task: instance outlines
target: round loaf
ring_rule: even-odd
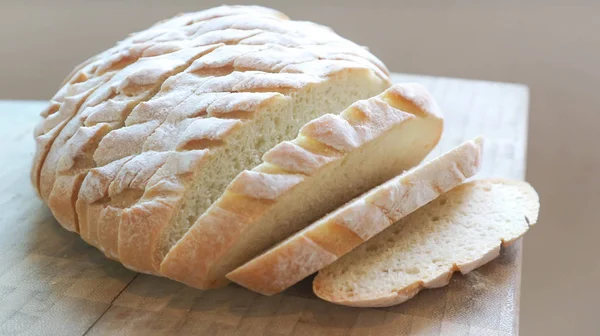
[[[35,130],[36,152],[31,172],[32,183],[61,225],[68,230],[78,232],[82,238],[131,269],[160,275],[159,266],[166,253],[225,189],[237,174],[260,163],[262,155],[277,143],[295,137],[300,127],[310,120],[327,113],[338,113],[354,101],[374,96],[391,85],[387,68],[363,47],[339,36],[329,28],[309,22],[293,21],[280,12],[257,6],[222,6],[198,12],[186,13],[157,23],[146,30],[132,34],[112,47],[77,66],[65,80],[62,87],[41,114],[43,118]]]

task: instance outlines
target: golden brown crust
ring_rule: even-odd
[[[76,215],[74,211],[75,204],[79,192],[78,188],[82,183],[86,172],[82,175],[81,171],[83,167],[94,161],[91,157],[91,150],[96,147],[101,138],[110,131],[110,127],[103,123],[92,127],[80,128],[74,135],[72,139],[68,144],[66,150],[69,155],[63,157],[58,161],[56,170],[59,175],[55,181],[54,185],[48,199],[48,205],[51,209],[56,219],[62,224],[65,229],[72,231],[78,231]],[[66,172],[70,174],[61,175]]]
[[[245,264],[242,273],[235,271],[228,274],[228,279],[234,281],[240,285],[264,295],[271,295],[281,292],[290,286],[289,279],[281,274],[312,274],[315,269],[320,269],[334,262],[338,257],[337,255],[317,244],[310,238],[300,235],[295,239],[289,240],[282,244],[278,248],[278,253],[268,253],[261,255],[261,263],[251,262]],[[336,228],[349,232],[341,227]],[[289,262],[289,260],[295,260],[295,262]]]
[[[188,184],[193,172],[203,165],[209,151],[205,150],[194,150],[180,153],[175,152],[169,153],[166,161],[146,183],[142,197],[131,206],[124,209],[122,214],[118,232],[118,251],[120,261],[129,268],[149,273],[158,273],[161,260],[159,238],[168,227],[171,218],[177,213],[179,206],[184,200],[184,194],[185,190],[183,186]]]
[[[104,208],[111,207],[110,203],[106,204],[103,200],[108,198],[110,185],[114,180],[122,168],[133,157],[127,157],[120,160],[115,161],[103,167],[95,168],[90,170],[82,184],[76,203],[76,210],[78,215],[79,223],[80,235],[86,242],[99,248],[103,246],[98,243],[98,227],[104,223],[107,217],[103,212],[106,211],[113,212]]]

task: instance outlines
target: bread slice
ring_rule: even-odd
[[[265,295],[272,295],[280,292],[313,273],[328,265],[389,226],[393,223],[463,182],[478,172],[481,163],[482,139],[476,138],[461,145],[435,159],[408,171],[371,190],[324,217],[271,249],[228,274],[227,278],[247,288]]]
[[[365,307],[379,307],[399,304],[411,298],[424,288],[435,288],[447,285],[455,270],[465,274],[497,257],[502,246],[507,246],[519,238],[538,220],[539,200],[536,192],[527,182],[498,179],[487,179],[467,183],[455,188],[396,223],[375,237],[319,272],[312,285],[316,295],[325,300],[342,305]]]
[[[137,33],[78,67],[67,80],[67,85],[55,96],[42,124],[37,130],[38,148],[32,172],[32,180],[60,224],[69,230],[80,232],[83,239],[134,270],[157,274],[161,261],[169,249],[224,190],[228,183],[243,169],[249,169],[260,163],[262,154],[281,141],[293,138],[304,123],[326,113],[339,111],[355,101],[380,93],[391,85],[388,71],[382,63],[364,48],[341,37],[327,27],[308,22],[292,21],[279,12],[254,6],[225,7],[181,15]]]
[[[251,170],[240,173],[227,188],[223,195],[198,219],[194,225],[169,252],[161,265],[161,272],[166,276],[199,288],[212,288],[226,283],[226,274],[268,248],[365,191],[418,164],[438,142],[443,128],[443,121],[434,99],[420,84],[398,84],[375,97],[354,103],[339,115],[325,115],[303,126],[298,137],[293,141],[280,143],[263,156],[264,163]]]

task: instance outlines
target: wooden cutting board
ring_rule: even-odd
[[[32,131],[44,102],[4,101],[0,103],[0,281],[0,335],[81,335],[126,334],[269,335],[512,335],[518,333],[519,296],[522,246],[521,241],[504,250],[498,259],[466,275],[455,275],[449,286],[439,289],[425,290],[406,303],[392,307],[373,309],[343,307],[319,300],[311,292],[311,279],[307,279],[281,294],[267,298],[235,285],[213,291],[199,291],[167,279],[135,273],[104,257],[99,251],[83,242],[77,235],[63,230],[35,194],[29,182],[29,170],[34,149]],[[522,85],[396,74],[394,81],[416,81],[426,85],[438,101],[445,115],[446,123],[444,137],[432,157],[478,134],[486,137],[483,169],[479,176],[524,178],[528,108],[528,89]]]

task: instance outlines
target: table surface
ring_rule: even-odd
[[[265,297],[232,284],[220,290],[200,291],[167,279],[132,272],[105,257],[74,234],[63,230],[46,207],[35,195],[29,181],[29,170],[34,150],[33,129],[44,102],[26,101],[0,101],[0,201],[0,335],[84,335],[118,334],[283,335],[510,335],[518,333],[519,298],[522,246],[519,242],[503,250],[499,258],[466,275],[455,274],[448,287],[423,291],[406,303],[392,307],[371,309],[343,307],[320,300],[311,291],[311,279],[307,279],[279,295]],[[525,166],[529,91],[524,85],[446,78],[395,74],[394,82],[416,81],[428,86],[445,114],[445,131],[439,146],[431,153],[432,157],[479,134],[485,137],[483,168],[477,178],[490,176],[524,179]]]

